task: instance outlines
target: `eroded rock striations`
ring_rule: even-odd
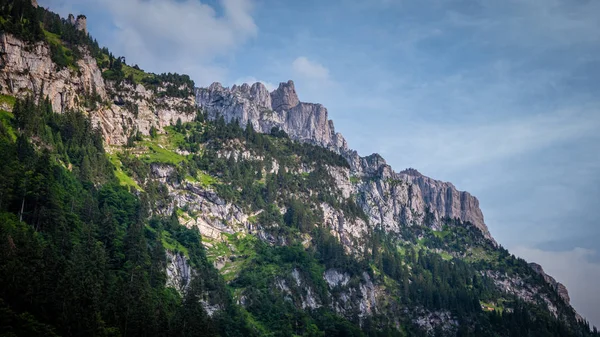
[[[249,122],[256,131],[269,134],[272,128],[276,127],[284,131],[293,139],[323,146],[332,150],[347,149],[347,144],[341,134],[335,132],[332,121],[327,119],[327,109],[320,104],[304,103],[299,101],[293,81],[279,84],[279,88],[270,93],[262,83],[256,83],[251,86],[247,84],[225,88],[219,83],[214,83],[207,88],[196,88],[196,103],[207,112],[212,119],[222,115],[227,122],[237,120],[244,128]]]
[[[349,149],[346,141],[340,133],[336,133],[333,123],[328,117],[326,108],[319,104],[305,103],[299,100],[293,81],[281,83],[277,89],[270,93],[262,83],[235,85],[231,88],[224,88],[220,83],[214,83],[207,88],[196,88],[196,102],[213,120],[222,116],[228,122],[237,120],[243,127],[250,123],[255,130],[269,134],[274,127],[286,132],[292,139],[323,146],[344,156],[349,162],[351,169],[340,176],[335,174],[339,186],[350,186],[350,193],[358,193],[358,200],[369,217],[371,224],[379,225],[390,231],[397,231],[402,224],[421,223],[439,229],[443,218],[448,217],[470,222],[481,231],[487,239],[493,240],[485,224],[478,200],[467,192],[458,191],[451,183],[443,182],[424,176],[415,170],[408,170],[397,173],[377,154],[361,158],[356,151]]]
[[[179,117],[184,122],[194,120],[195,100],[193,95],[184,98],[159,95],[161,87],[156,90],[150,90],[139,84],[118,84],[104,79],[96,61],[86,49],[81,49],[83,57],[76,62],[76,66],[60,68],[52,62],[50,47],[44,42],[29,44],[7,33],[0,33],[0,94],[22,97],[32,94],[47,96],[50,100],[54,110],[61,113],[71,109],[86,111],[91,115],[93,123],[101,127],[107,143],[113,145],[123,145],[130,135],[137,130],[147,135],[152,125],[161,131],[164,126],[174,124]],[[103,103],[91,108],[85,101],[92,93],[96,93]],[[74,24],[82,27],[85,17],[80,16],[77,20],[72,15],[68,18]]]

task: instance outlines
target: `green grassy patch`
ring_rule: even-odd
[[[12,126],[12,121],[14,117],[14,115],[10,112],[4,110],[0,110],[0,123],[4,128],[7,132],[8,135],[12,141],[16,141],[17,136]]]
[[[226,282],[229,282],[236,278],[239,273],[246,264],[251,262],[256,256],[255,245],[258,239],[251,235],[236,234],[223,234],[224,241],[215,242],[214,240],[203,239],[203,242],[209,242],[212,246],[207,248],[207,258],[213,262],[220,257],[226,258],[227,261],[224,266],[220,269],[220,273]],[[278,266],[265,266],[265,268],[274,269],[269,271],[271,273],[275,273]]]
[[[51,57],[52,61],[56,63],[60,67],[67,67],[72,70],[77,71],[78,69],[72,50],[64,46],[64,45],[59,35],[44,30],[44,34],[47,40],[50,45],[51,53]]]
[[[123,74],[124,72],[125,77],[133,76],[135,83],[142,83],[142,80],[146,78],[150,78],[154,76],[153,75],[145,72],[142,70],[133,68],[133,67],[127,65],[123,65],[122,68]]]
[[[12,96],[8,95],[0,95],[0,105],[5,105],[9,107],[10,107],[11,110],[14,106],[16,102],[16,98]]]
[[[135,180],[126,174],[123,169],[123,166],[119,158],[117,153],[108,153],[107,151],[107,156],[115,168],[115,175],[119,181],[121,186],[125,186],[130,188],[134,188],[142,192],[142,189]]]
[[[200,183],[200,184],[203,188],[207,188],[211,186],[212,186],[218,182],[217,178],[214,177],[202,172],[199,172],[196,177],[190,176],[191,175],[186,176],[186,180],[190,181],[191,182]]]
[[[504,300],[505,299],[501,298],[496,302],[497,303],[480,301],[481,307],[482,305],[482,310],[487,311],[495,311],[501,314],[504,310]]]
[[[442,258],[443,259],[447,261],[452,260],[453,256],[448,253],[444,251],[442,251],[438,253]]]
[[[355,176],[351,176],[350,178],[350,182],[353,184],[355,184],[359,183],[361,179],[359,177]]]
[[[432,231],[432,234],[438,238],[443,239],[450,234],[450,230],[443,230],[441,231]]]
[[[55,45],[62,45],[62,42],[59,35],[48,31],[44,30],[44,34],[48,42]]]
[[[166,231],[162,231],[161,241],[165,249],[166,249],[172,252],[180,252],[184,254],[185,256],[189,258],[189,253],[188,249],[179,243],[176,239],[172,238],[170,233]]]
[[[173,127],[165,127],[166,134],[160,134],[155,138],[145,137],[139,144],[147,149],[146,153],[140,156],[141,160],[147,163],[161,163],[175,165],[187,160],[187,157],[174,152],[179,148],[179,146],[185,142],[185,136],[181,133],[177,132]]]
[[[491,252],[481,247],[473,247],[467,252],[465,256],[465,260],[469,262],[477,262],[481,261],[492,262],[497,261],[498,257],[496,252]]]
[[[157,144],[148,143],[144,145],[146,145],[148,152],[141,156],[142,161],[149,163],[163,163],[168,164],[177,165],[186,160],[186,157],[166,149]]]

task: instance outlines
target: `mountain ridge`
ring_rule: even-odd
[[[479,208],[479,200],[467,192],[457,190],[451,183],[439,181],[425,176],[414,170],[406,170],[396,173],[379,154],[375,153],[366,157],[360,157],[356,151],[349,148],[347,142],[341,134],[335,132],[333,121],[328,119],[327,109],[320,104],[301,102],[296,92],[294,82],[291,80],[280,83],[278,88],[269,93],[266,87],[261,83],[234,85],[229,89],[216,82],[205,88],[196,88],[196,105],[208,112],[209,117],[215,119],[222,115],[227,122],[237,120],[243,128],[250,123],[256,131],[269,134],[272,128],[276,127],[286,132],[292,139],[320,145],[344,156],[350,164],[352,176],[374,176],[379,175],[385,179],[392,179],[408,181],[419,187],[417,193],[434,214],[435,221],[439,222],[442,217],[458,218],[473,223],[485,236],[496,244],[484,222],[483,214]],[[397,212],[389,217],[380,209],[379,221],[389,228],[401,216]],[[425,212],[425,205],[412,208],[421,213]],[[384,189],[391,190],[390,186],[385,186]],[[411,221],[405,217],[404,221]],[[394,206],[389,209],[399,208]]]
[[[34,127],[21,118],[21,106],[32,107],[32,93],[49,124],[30,137],[37,149],[58,150],[68,143],[69,156],[58,151],[55,171],[78,177],[90,191],[103,185],[92,173],[91,162],[105,163],[101,141],[92,141],[101,158],[84,153],[81,161],[69,161],[80,156],[68,127],[51,131],[69,119],[52,118],[49,109],[73,119],[73,111],[84,111],[101,133],[113,167],[103,167],[116,174],[125,192],[120,198],[137,200],[154,217],[148,223],[140,216],[142,236],[161,241],[151,262],[160,264],[166,287],[174,289],[188,305],[201,303],[196,313],[203,323],[230,309],[226,292],[210,295],[227,284],[256,331],[310,331],[313,326],[297,328],[299,318],[327,327],[320,319],[334,313],[362,329],[396,329],[397,335],[416,333],[450,335],[476,333],[481,326],[502,322],[503,316],[522,324],[521,318],[534,314],[533,321],[560,322],[579,330],[580,316],[573,320],[567,290],[535,265],[528,266],[497,244],[487,229],[477,198],[449,183],[429,178],[410,168],[396,173],[378,153],[361,158],[335,129],[323,105],[300,102],[293,81],[283,82],[271,93],[261,83],[224,88],[216,82],[207,88],[195,88],[189,77],[172,74],[148,74],[105,51],[92,51],[89,46],[60,42],[60,37],[45,32],[47,40],[28,42],[2,31],[0,90],[3,110],[15,110],[15,118],[1,116],[0,140],[10,149],[17,146],[5,130],[20,134]],[[288,318],[272,321],[270,306],[296,317],[296,329],[278,330]],[[56,61],[57,46],[82,53],[61,66]],[[226,284],[211,276],[211,269],[205,265],[204,249]],[[115,213],[103,218],[122,217],[119,207],[129,207],[129,203],[110,200]],[[206,277],[210,286],[197,295],[197,274]],[[37,205],[38,200],[23,196],[9,204]],[[197,228],[201,236],[200,247],[189,243]],[[127,226],[128,236],[141,237],[133,223]],[[349,331],[350,327],[336,325],[332,331]],[[16,207],[11,219],[24,212]],[[481,316],[490,310],[498,315]],[[12,252],[11,240],[4,247]],[[84,34],[81,24],[73,27]],[[3,97],[17,97],[17,103]],[[500,323],[496,329],[508,329]]]

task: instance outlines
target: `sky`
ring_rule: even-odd
[[[61,14],[87,14],[89,32],[116,55],[125,55],[127,62],[153,72],[189,73],[199,87],[218,81],[226,86],[259,81],[271,89],[292,78],[302,101],[325,104],[337,129],[361,155],[381,153],[397,172],[410,166],[435,179],[447,181],[477,197],[492,235],[514,254],[543,265],[545,271],[567,286],[575,308],[596,326],[600,326],[600,219],[600,24],[600,0],[340,0],[322,1],[250,0],[39,0],[39,4]]]

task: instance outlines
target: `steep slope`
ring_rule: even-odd
[[[90,40],[76,24],[81,25],[81,19],[62,21],[51,13],[40,9],[47,20],[61,26],[55,31],[70,32],[76,36],[76,42],[68,43],[60,40],[60,36],[49,31],[44,31],[48,41],[25,42],[14,35],[6,32],[0,32],[0,94],[18,97],[24,97],[31,94],[41,95],[50,99],[54,111],[80,110],[90,112],[94,123],[100,123],[107,144],[121,145],[126,143],[128,138],[137,131],[148,134],[152,126],[161,129],[165,126],[173,124],[179,119],[185,122],[193,119],[195,115],[193,88],[193,83],[188,77],[164,76],[144,73],[140,70],[122,63],[121,59],[117,60],[105,50],[91,51]],[[72,56],[65,60],[65,65],[59,65],[54,62],[58,55],[79,55],[78,59]],[[103,66],[99,66],[98,60],[102,60]]]
[[[411,169],[397,173],[377,154],[361,158],[334,128],[323,105],[300,102],[291,80],[270,93],[260,83],[224,88],[219,84],[197,89],[186,75],[146,73],[103,50],[85,33],[84,17],[62,20],[54,14],[21,0],[20,14],[12,4],[2,4],[2,93],[0,125],[0,169],[6,176],[0,183],[0,251],[9,258],[0,260],[0,319],[10,323],[0,333],[82,335],[195,335],[435,336],[597,336],[576,314],[558,283],[496,244],[488,232],[476,198],[447,183],[428,178]]]
[[[386,229],[397,232],[399,224],[424,223],[429,211],[433,216],[426,225],[439,228],[443,217],[457,218],[470,222],[483,232],[488,239],[493,240],[485,224],[478,200],[466,192],[459,192],[452,184],[442,182],[423,176],[415,170],[408,170],[397,173],[377,154],[366,157],[360,157],[357,152],[349,149],[347,143],[341,134],[335,132],[333,122],[328,119],[327,110],[320,104],[304,103],[299,100],[292,80],[282,84],[270,94],[262,83],[235,85],[230,90],[215,82],[210,87],[196,89],[196,102],[213,120],[222,115],[227,122],[238,121],[243,128],[250,123],[257,132],[270,133],[273,127],[282,130],[294,140],[320,145],[344,156],[350,164],[350,170],[341,176],[337,176],[339,185],[351,187],[349,193],[359,193],[359,202],[368,215],[372,224],[380,224]]]

